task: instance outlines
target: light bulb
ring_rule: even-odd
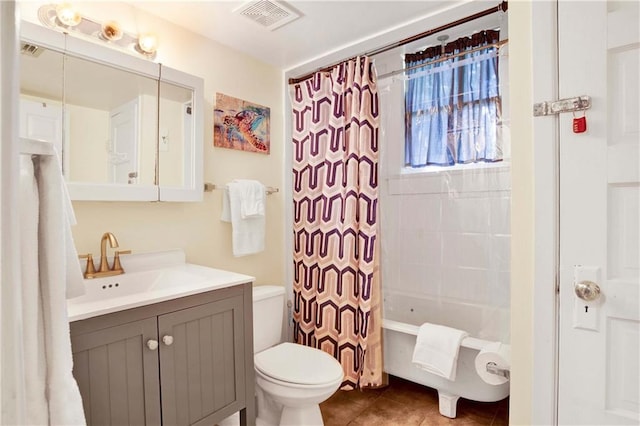
[[[108,21],[102,25],[101,37],[109,41],[116,41],[121,39],[123,35],[123,31],[118,23],[114,21]]]
[[[82,18],[81,16],[74,8],[70,3],[60,3],[56,8],[56,15],[58,20],[64,25],[70,27],[76,26],[81,22]]]
[[[141,34],[138,39],[138,47],[140,51],[146,54],[153,54],[157,50],[158,44],[158,40],[156,35],[149,33],[145,34]]]

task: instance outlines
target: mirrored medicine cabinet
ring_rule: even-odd
[[[200,201],[202,196],[203,82],[201,78],[92,42],[74,37],[24,21],[21,28],[20,83],[20,137],[46,141],[55,145],[59,153],[62,168],[72,200],[129,201]]]

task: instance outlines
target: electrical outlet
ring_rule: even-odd
[[[159,134],[159,151],[165,152],[169,151],[169,138],[168,131],[165,129],[161,128]]]

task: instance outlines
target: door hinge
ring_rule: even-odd
[[[568,112],[582,111],[591,108],[591,96],[580,96],[578,97],[568,98],[555,101],[543,102],[535,103],[533,106],[533,113],[534,117],[551,115]]]

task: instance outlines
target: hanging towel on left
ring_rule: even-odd
[[[72,374],[73,363],[66,303],[67,298],[81,295],[84,291],[81,270],[70,229],[71,224],[75,219],[56,155],[38,157],[33,161],[29,156],[21,156],[20,193],[22,275],[23,303],[24,362],[25,372],[24,382],[28,408],[27,424],[74,425],[85,425],[83,406],[77,383]]]
[[[223,195],[222,213],[221,220],[232,223],[232,243],[234,256],[239,257],[257,253],[264,251],[265,241],[265,208],[264,208],[266,192],[264,185],[258,181],[252,180],[234,180],[226,185]]]

